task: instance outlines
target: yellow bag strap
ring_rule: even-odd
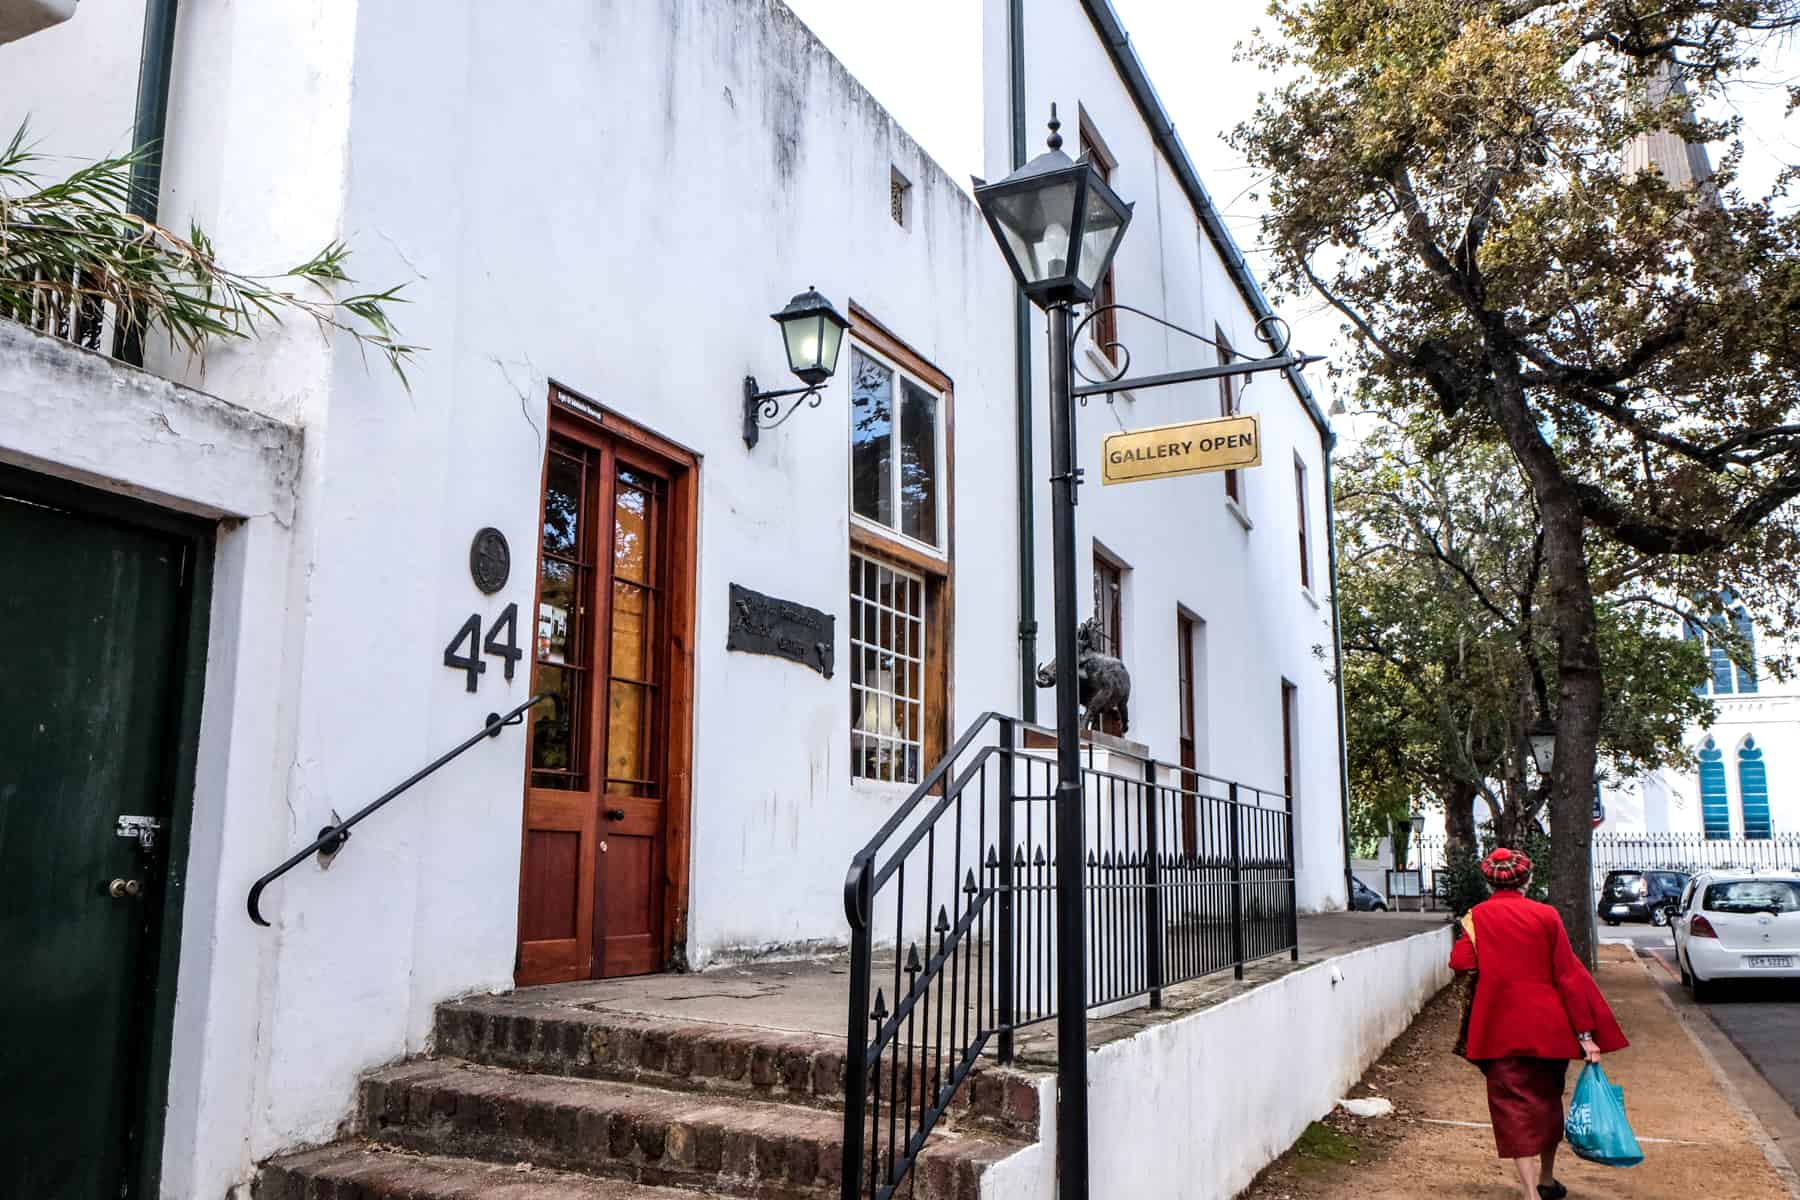
[[[1460,924],[1470,942],[1472,947],[1476,944],[1475,924],[1472,912],[1462,918]]]

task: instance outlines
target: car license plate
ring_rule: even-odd
[[[1745,961],[1748,968],[1755,969],[1760,968],[1791,969],[1794,964],[1793,956],[1748,956]]]
[[[1611,910],[1614,915],[1628,915],[1630,911],[1629,905],[1621,904],[1614,904]]]

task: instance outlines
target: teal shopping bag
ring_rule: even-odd
[[[1601,1066],[1588,1064],[1579,1077],[1565,1124],[1565,1135],[1572,1149],[1581,1158],[1604,1165],[1623,1167],[1635,1166],[1643,1161],[1643,1154],[1626,1116],[1621,1089],[1611,1084]]]

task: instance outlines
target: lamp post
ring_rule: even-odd
[[[1070,346],[1074,304],[1090,302],[1131,218],[1131,206],[1122,202],[1087,160],[1073,161],[1064,152],[1053,106],[1047,151],[993,185],[977,179],[975,196],[1024,294],[1047,314],[1049,322],[1054,601],[1058,783],[1055,796],[1058,1085],[1058,1200],[1085,1200],[1088,1194],[1086,934],[1081,890],[1085,850],[1078,716],[1075,509],[1081,472],[1074,464],[1075,419]]]

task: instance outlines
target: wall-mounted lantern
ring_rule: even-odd
[[[816,408],[823,400],[818,390],[835,372],[844,333],[849,323],[824,296],[812,287],[794,296],[785,308],[771,315],[781,328],[790,371],[803,382],[803,387],[761,392],[753,375],[744,377],[743,436],[747,447],[755,448],[762,429],[771,429],[783,423],[804,401]],[[788,396],[798,397],[783,413],[780,401]]]

